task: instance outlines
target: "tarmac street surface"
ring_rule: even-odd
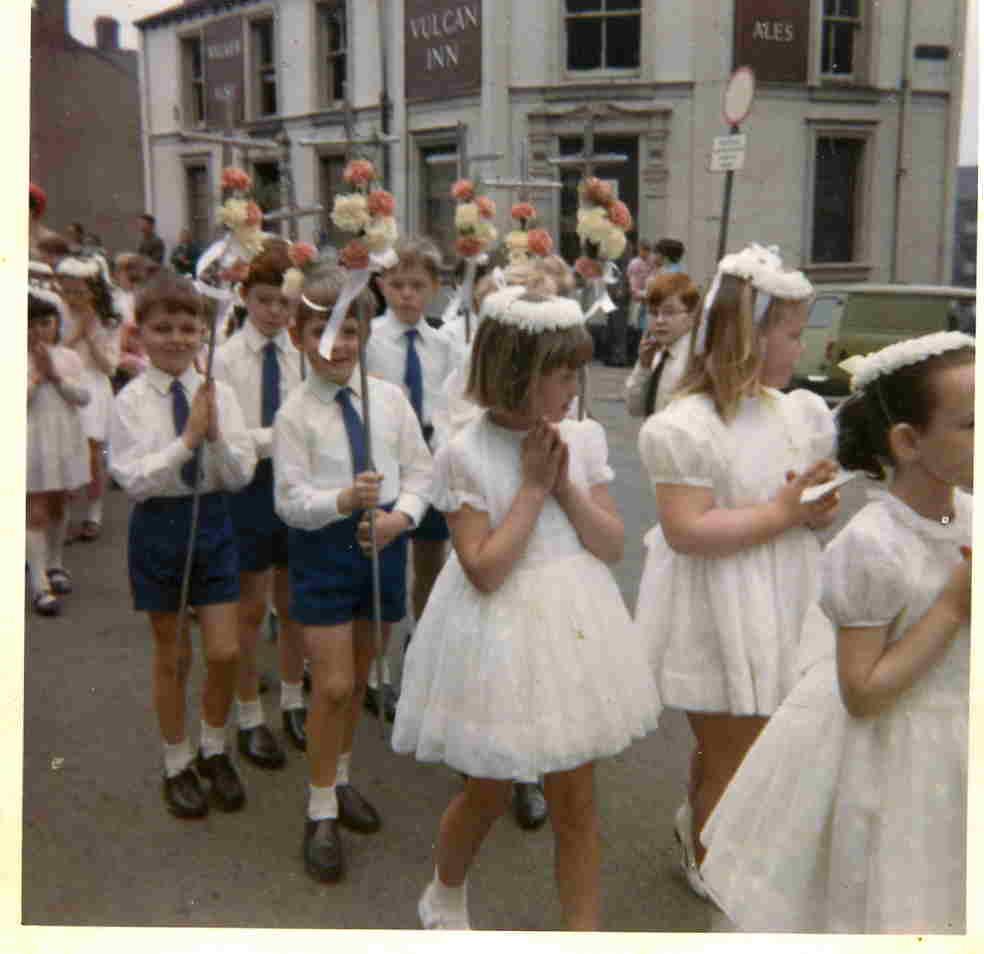
[[[151,699],[152,643],[147,619],[132,612],[126,573],[127,499],[113,490],[107,496],[103,537],[95,543],[71,545],[65,558],[77,584],[58,619],[25,616],[25,670],[22,923],[26,925],[167,926],[270,928],[416,929],[416,900],[433,871],[433,844],[440,815],[461,782],[454,771],[394,754],[381,737],[377,721],[369,716],[360,725],[353,757],[352,782],[374,802],[383,819],[383,831],[370,837],[343,831],[348,873],[339,885],[318,885],[305,874],[301,854],[307,775],[303,755],[288,747],[288,764],[282,771],[266,771],[239,760],[248,797],[244,811],[229,815],[213,810],[205,821],[179,821],[168,815],[161,797],[161,746]],[[605,929],[613,931],[707,931],[712,908],[691,894],[677,873],[672,814],[683,799],[692,738],[684,717],[667,709],[656,732],[597,768],[597,795],[603,831],[602,878]],[[561,917],[553,879],[553,851],[550,825],[529,834],[505,816],[492,831],[470,875],[469,894],[473,928],[491,930],[559,930]],[[618,501],[627,531],[625,556],[614,572],[631,612],[634,608],[644,557],[642,536],[655,521],[655,504],[635,448],[639,421],[628,417],[620,396],[627,369],[591,368],[592,412],[606,427]],[[188,714],[192,741],[197,744],[201,666],[196,647]],[[268,722],[284,743],[277,684],[263,698]],[[261,670],[276,672],[275,645],[262,641]],[[230,726],[229,745],[235,751],[235,730]]]

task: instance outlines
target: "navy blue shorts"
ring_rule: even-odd
[[[135,504],[130,516],[128,546],[128,568],[135,609],[141,612],[178,612],[180,605],[181,586],[187,553],[192,507],[192,496],[155,498]],[[189,606],[237,602],[239,598],[239,559],[228,504],[228,494],[219,492],[201,495],[198,523],[189,589]]]
[[[443,513],[430,505],[418,526],[407,534],[413,539],[441,542],[450,540],[450,531]]]
[[[357,543],[356,534],[360,513],[316,531],[308,531],[291,528],[289,532],[290,561],[289,566],[290,594],[290,615],[292,619],[309,626],[333,626],[360,618],[371,619],[373,610],[371,558],[363,554]],[[406,573],[407,535],[403,534],[379,552],[382,621],[393,623],[402,619],[406,611]]]
[[[229,504],[239,555],[240,571],[253,573],[265,571],[271,567],[286,567],[288,563],[288,528],[275,512],[272,459],[266,458],[259,461],[252,482],[239,492],[229,495]]]

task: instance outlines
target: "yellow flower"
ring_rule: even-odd
[[[528,248],[528,237],[526,232],[521,230],[514,230],[506,235],[505,242],[510,252],[521,252],[525,254]]]
[[[334,224],[342,230],[352,232],[360,232],[367,226],[370,220],[366,197],[358,193],[336,196],[331,217]]]
[[[479,223],[480,217],[480,213],[477,204],[470,202],[457,204],[455,219],[456,228],[460,231],[474,230]]]
[[[626,246],[626,238],[624,232],[613,226],[602,243],[601,248],[602,254],[607,258],[612,260],[617,259],[622,255]]]
[[[588,209],[580,208],[577,214],[577,233],[580,238],[599,244],[605,241],[612,229],[612,225],[605,210],[600,207],[593,207]]]
[[[491,244],[497,239],[498,235],[497,229],[489,221],[482,220],[475,230],[475,236],[481,241],[486,244]]]
[[[240,199],[230,198],[220,207],[219,218],[222,224],[233,230],[240,228],[246,223],[248,202],[244,199]]]
[[[390,247],[395,243],[398,237],[398,227],[394,217],[388,216],[373,219],[365,230],[365,241],[371,252],[381,252]]]

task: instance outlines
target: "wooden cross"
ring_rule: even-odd
[[[370,137],[359,137],[355,135],[354,130],[355,125],[354,114],[350,102],[346,99],[343,110],[343,120],[345,132],[344,138],[324,139],[305,139],[299,140],[299,145],[309,147],[340,146],[344,148],[344,155],[347,163],[352,157],[354,146],[367,146],[381,151],[383,158],[387,155],[389,145],[400,141],[399,137],[383,134],[376,129]],[[388,188],[389,184],[385,180],[381,180],[382,188]],[[382,166],[384,171],[387,164],[383,162]]]
[[[492,161],[502,158],[502,153],[489,153],[470,155],[468,151],[467,140],[467,125],[459,121],[456,128],[456,151],[429,155],[425,160],[429,165],[456,162],[456,179],[472,179],[476,187],[484,184],[486,180],[472,174],[472,166],[482,162]]]
[[[520,147],[520,169],[518,178],[506,178],[498,177],[483,181],[487,188],[515,191],[522,202],[528,200],[532,191],[549,190],[558,190],[563,188],[562,183],[547,179],[534,179],[530,177],[529,169],[528,146],[525,140]]]

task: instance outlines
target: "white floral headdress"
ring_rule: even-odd
[[[739,252],[725,256],[719,263],[713,282],[705,298],[695,349],[697,354],[703,354],[706,350],[709,314],[718,294],[723,276],[728,275],[750,282],[757,292],[753,316],[756,325],[761,322],[773,298],[794,301],[802,301],[812,296],[814,290],[812,285],[802,272],[784,269],[778,246],[763,247],[757,243],[752,243]]]
[[[934,333],[892,344],[865,356],[855,355],[839,363],[839,367],[851,376],[851,391],[861,391],[881,377],[892,373],[900,368],[921,362],[929,358],[949,351],[975,347],[975,338],[962,332],[948,331]]]
[[[55,275],[86,279],[94,278],[100,274],[100,264],[94,259],[85,259],[73,257],[67,257],[59,261],[55,269]]]
[[[571,299],[554,296],[543,299],[526,298],[527,290],[524,286],[510,286],[485,296],[481,311],[483,316],[503,324],[511,325],[532,334],[564,329],[585,324],[585,317],[579,305]]]

